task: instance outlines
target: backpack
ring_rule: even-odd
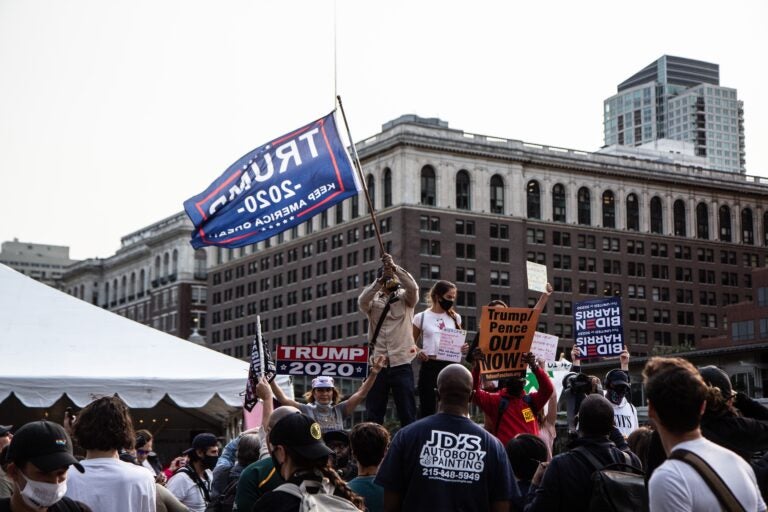
[[[275,492],[280,491],[288,493],[296,497],[301,499],[300,512],[343,512],[347,511],[352,512],[361,512],[353,503],[346,499],[333,494],[334,488],[325,477],[322,482],[310,480],[305,480],[299,485],[291,483],[285,483],[276,488]]]
[[[233,509],[235,501],[237,489],[238,479],[232,479],[225,488],[223,492],[212,499],[205,509],[205,512],[231,512]]]
[[[607,511],[614,512],[645,512],[649,510],[647,490],[643,471],[633,465],[630,456],[624,452],[620,452],[623,456],[625,462],[616,462],[605,465],[600,462],[586,447],[580,446],[571,451],[585,458],[594,469],[592,475],[592,493],[588,510],[603,512]],[[629,468],[631,472],[618,470],[619,467]]]

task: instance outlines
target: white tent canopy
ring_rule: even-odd
[[[65,394],[79,407],[85,406],[96,397],[117,394],[132,408],[152,408],[167,395],[177,405],[183,408],[211,408],[209,414],[221,417],[222,409],[241,407],[248,371],[248,363],[159,331],[103,310],[31,279],[0,264],[0,404],[13,393],[24,406],[33,408],[50,407]]]

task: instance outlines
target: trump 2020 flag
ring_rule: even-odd
[[[269,238],[308,220],[314,216],[360,191],[362,186],[340,137],[333,111],[328,115],[247,153],[233,164],[203,192],[183,202],[185,210],[195,226],[191,242],[195,248],[211,245],[232,248],[244,246]]]

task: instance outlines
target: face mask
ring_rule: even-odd
[[[606,397],[610,402],[616,405],[619,405],[624,397],[624,393],[619,391],[613,390],[608,390]]]
[[[448,311],[453,307],[454,303],[454,301],[442,298],[438,300],[438,302],[442,309],[446,311]]]
[[[211,469],[215,468],[216,465],[219,457],[217,456],[205,455],[202,460],[203,466],[206,469]]]
[[[20,474],[26,483],[25,487],[21,492],[22,500],[29,506],[33,508],[46,508],[50,507],[61,500],[64,496],[67,490],[66,481],[59,483],[54,483],[40,482],[28,479],[20,471]]]
[[[282,463],[279,462],[277,457],[276,454],[276,450],[274,450],[270,452],[270,455],[277,474],[278,475],[282,476],[281,470],[282,468]]]

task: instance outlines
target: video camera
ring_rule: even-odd
[[[569,372],[564,378],[562,382],[563,386],[563,389],[570,389],[572,394],[589,394],[592,390],[592,383],[590,378],[588,375],[581,373]]]

